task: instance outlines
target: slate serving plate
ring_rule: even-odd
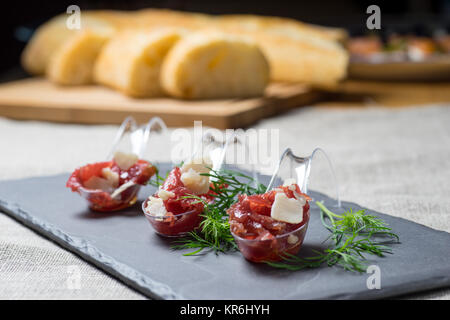
[[[0,209],[32,229],[85,259],[148,297],[163,299],[363,299],[382,298],[450,285],[450,234],[432,229],[406,220],[371,211],[386,220],[400,237],[401,243],[392,245],[393,254],[383,258],[371,257],[370,263],[379,266],[381,273],[381,289],[368,289],[366,282],[370,274],[352,273],[337,267],[325,267],[294,272],[276,269],[268,266],[247,262],[239,252],[217,255],[211,252],[197,256],[182,257],[183,252],[170,250],[170,241],[156,235],[140,210],[140,202],[125,211],[107,214],[88,211],[83,199],[64,187],[69,174],[53,176],[0,182]],[[312,249],[324,248],[323,240],[329,235],[321,224],[317,209],[314,205],[311,210],[311,218],[306,238],[300,255],[309,255]],[[140,196],[142,200],[156,190],[152,186],[141,189]],[[313,193],[313,197],[329,203],[330,199],[318,193]],[[357,204],[344,202],[344,207],[361,208]],[[168,163],[161,166],[162,173],[169,168]]]

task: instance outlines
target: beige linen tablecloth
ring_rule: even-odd
[[[255,128],[280,128],[280,149],[290,146],[298,153],[306,155],[317,146],[324,148],[333,159],[341,185],[342,198],[382,212],[412,220],[433,228],[450,232],[450,105],[435,105],[435,106],[394,109],[375,108],[351,109],[303,108],[258,123]],[[0,299],[140,299],[144,297],[67,251],[31,231],[4,214],[0,214]],[[68,172],[78,165],[105,158],[117,128],[116,126],[91,126],[14,121],[0,118],[0,179],[12,179]],[[427,298],[450,299],[450,289],[410,295],[408,298]],[[80,286],[75,288],[69,284],[74,265],[80,273]],[[160,143],[152,147],[164,154],[164,145]]]

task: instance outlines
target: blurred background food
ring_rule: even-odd
[[[174,97],[190,99],[208,98],[213,99],[230,97],[234,98],[262,96],[269,81],[270,73],[269,63],[257,44],[249,39],[214,31],[200,31],[182,37],[168,53],[163,62],[161,73],[161,85],[168,94]]]
[[[160,96],[164,93],[160,81],[160,70],[164,59],[171,48],[178,42],[185,31],[184,29],[170,28],[172,29],[148,30],[125,30],[117,33],[105,46],[100,52],[93,69],[93,80],[94,82],[115,88],[127,95],[135,97],[145,97]]]
[[[338,4],[330,0],[325,0],[316,2],[306,1],[293,1],[281,0],[275,3],[268,1],[222,1],[212,4],[208,1],[190,0],[159,0],[105,1],[89,1],[83,0],[76,3],[84,10],[103,10],[108,9],[125,11],[120,13],[103,12],[102,18],[89,19],[88,15],[84,15],[85,24],[98,27],[110,28],[112,23],[116,28],[129,24],[129,16],[126,11],[151,8],[166,8],[188,12],[198,12],[194,19],[188,18],[190,27],[203,27],[205,18],[204,14],[230,14],[221,24],[231,30],[238,24],[240,28],[251,32],[256,25],[263,28],[271,34],[289,36],[293,34],[300,21],[304,27],[308,27],[305,23],[331,27],[343,28],[349,31],[351,36],[361,36],[366,34],[365,21],[367,17],[365,10],[373,2],[366,0],[359,1],[353,0],[343,0]],[[402,35],[410,33],[416,36],[422,36],[443,35],[441,42],[445,42],[445,36],[449,30],[449,5],[448,0],[433,0],[429,1],[415,0],[401,0],[397,1],[376,1],[382,8],[382,23],[383,39],[395,34]],[[64,12],[65,8],[72,3],[61,1],[50,1],[44,6],[32,2],[17,1],[8,4],[9,12],[14,13],[20,11],[21,15],[5,14],[1,34],[8,45],[2,53],[1,70],[8,69],[13,65],[17,65],[18,58],[25,44],[35,29],[53,17]],[[176,13],[162,16],[152,10],[144,10],[140,15],[146,19],[135,19],[134,25],[142,25],[138,20],[146,20],[145,24],[161,25],[161,23],[174,25],[187,24]],[[277,17],[263,23],[255,21],[252,16],[244,16],[242,14],[279,16],[284,18],[297,19],[283,21],[283,28],[273,27],[274,23],[279,23]],[[339,29],[321,33],[335,39],[344,39],[346,34]],[[66,38],[65,32],[72,32],[67,29],[60,32],[61,38]],[[34,60],[40,60],[37,54]],[[34,70],[39,73],[43,70]]]
[[[301,82],[321,86],[332,85],[345,77],[347,68],[348,56],[341,43],[346,40],[346,32],[342,29],[321,27],[289,19],[251,15],[203,15],[186,12],[154,9],[145,9],[134,11],[83,11],[81,17],[82,29],[68,31],[65,21],[67,14],[56,17],[40,26],[27,45],[22,54],[22,64],[25,70],[34,75],[46,74],[47,78],[54,83],[69,85],[90,84],[94,82],[92,75],[98,54],[104,59],[103,47],[110,39],[118,47],[128,47],[128,54],[124,51],[107,45],[108,52],[116,51],[115,60],[109,54],[109,59],[115,64],[125,64],[138,48],[138,39],[130,40],[134,33],[154,31],[160,28],[184,27],[186,34],[208,30],[227,35],[228,43],[249,40],[255,44],[255,49],[261,50],[270,65],[270,80],[275,81]],[[215,70],[202,69],[198,63],[197,67],[187,66],[190,70],[200,75],[197,80],[203,78],[218,89],[218,94],[174,94],[175,90],[164,90],[169,94],[178,97],[214,98],[255,96],[262,94],[263,90],[255,90],[237,89],[245,86],[246,82],[240,82],[238,76],[232,81],[234,72],[225,72],[224,76],[220,70],[232,70],[232,59],[220,59],[226,49],[211,48],[209,53],[203,56],[204,63],[214,64]],[[242,61],[237,55],[234,59],[245,70],[252,59],[246,59],[245,50],[241,50]],[[235,82],[231,87],[221,86],[225,81],[214,81],[219,76],[228,77],[230,81]],[[104,68],[97,68],[98,79],[105,79],[111,77],[99,75]],[[116,36],[126,30],[131,37]],[[250,72],[246,77],[257,76],[258,72]],[[153,96],[152,92],[138,94],[144,96]],[[196,36],[197,42],[205,42],[200,36]],[[258,80],[247,79],[247,82],[258,82]],[[115,68],[116,73],[126,70]],[[181,63],[189,64],[192,59]],[[150,81],[144,77],[140,81]]]
[[[6,24],[2,30],[6,50],[2,51],[0,79],[8,80],[28,78],[25,82],[8,84],[0,87],[0,110],[2,115],[27,119],[44,113],[37,110],[24,115],[31,107],[63,105],[73,116],[81,109],[80,101],[89,101],[84,106],[98,114],[113,110],[106,105],[116,100],[121,112],[135,110],[150,115],[161,115],[157,98],[168,97],[173,100],[202,99],[216,100],[215,105],[224,105],[220,99],[236,99],[228,110],[218,112],[223,119],[222,123],[249,124],[258,117],[247,115],[255,111],[262,118],[290,109],[288,99],[304,104],[353,105],[380,104],[390,106],[449,101],[450,59],[450,0],[419,0],[377,1],[382,13],[380,30],[369,30],[366,25],[368,1],[344,0],[338,4],[331,0],[315,1],[224,1],[216,2],[188,0],[132,0],[125,3],[121,1],[80,1],[82,29],[76,30],[67,29],[67,8],[71,3],[56,2],[43,6],[19,1],[11,4],[12,11],[20,9],[21,15],[6,15]],[[187,110],[194,111],[194,106],[179,102],[163,101],[172,104],[176,114],[186,116]],[[145,108],[138,102],[119,99],[115,93],[146,102]],[[203,110],[194,114],[206,118],[215,112]],[[51,120],[70,121],[69,116],[55,116]],[[24,98],[20,93],[25,91],[40,93]],[[75,120],[86,122],[92,114]],[[103,122],[118,122],[105,116]],[[259,98],[250,103],[245,98]],[[28,109],[19,109],[25,104]]]
[[[364,35],[354,36],[349,39],[346,43],[347,48],[350,55],[349,76],[362,79],[397,80],[448,80],[450,77],[450,36],[446,30],[442,28],[430,29],[426,33],[420,28],[416,30],[399,28],[395,30],[382,30],[374,32],[368,32]]]

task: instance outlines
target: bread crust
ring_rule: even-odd
[[[340,44],[347,36],[346,32],[341,29],[316,26],[285,18],[257,16],[253,15],[235,15],[213,16],[202,14],[181,12],[157,9],[144,9],[132,12],[107,10],[82,12],[82,19],[88,28],[95,29],[109,28],[115,32],[127,30],[145,29],[149,30],[162,27],[183,27],[193,32],[205,30],[214,30],[234,35],[250,37],[260,47],[269,62],[271,70],[270,74],[271,80],[276,81],[302,82],[319,86],[331,86],[347,76],[348,54]],[[65,25],[66,14],[53,19],[41,26],[26,47],[22,56],[22,63],[25,69],[32,74],[38,75],[46,73],[47,69],[56,67],[48,67],[53,55],[78,32],[67,29]],[[58,77],[52,76],[52,81],[70,84],[70,81],[59,81]],[[75,59],[77,56],[67,54]],[[47,74],[55,73],[50,70]]]
[[[321,87],[327,87],[335,84],[346,77],[349,58],[345,49],[339,44],[333,41],[326,40],[307,35],[297,35],[295,39],[290,36],[275,35],[257,31],[236,31],[236,34],[246,35],[253,39],[261,48],[270,63],[271,81],[290,82],[301,82],[310,84]]]
[[[94,78],[97,83],[111,87],[122,92],[127,95],[135,97],[148,97],[161,96],[163,93],[160,83],[160,71],[162,63],[167,53],[177,41],[181,38],[185,31],[181,29],[167,28],[162,28],[150,31],[146,30],[126,30],[119,33],[105,46],[97,60],[94,70]]]
[[[25,70],[31,74],[36,75],[41,75],[45,74],[49,63],[53,55],[65,42],[69,41],[72,37],[86,29],[109,31],[112,32],[118,27],[111,23],[106,19],[101,16],[103,12],[92,12],[88,11],[81,14],[81,30],[67,28],[66,24],[67,16],[66,14],[59,15],[51,19],[38,28],[26,46],[21,56],[21,63]]]
[[[189,99],[249,97],[262,95],[269,80],[269,67],[268,62],[256,43],[248,39],[217,32],[204,31],[191,34],[179,41],[169,53],[163,64],[161,75],[162,86],[170,95],[180,98]]]
[[[287,18],[267,16],[262,16],[246,14],[231,14],[229,15],[221,15],[216,20],[224,29],[231,28],[241,30],[265,32],[272,35],[295,36],[297,34],[307,34],[327,40],[335,41],[343,43],[348,38],[348,34],[344,29],[338,28],[325,27],[301,22],[293,19]]]
[[[55,83],[63,85],[81,85],[93,83],[93,68],[98,55],[103,47],[111,37],[110,31],[103,31],[86,29],[73,35],[59,47],[49,60],[46,72],[48,79]]]

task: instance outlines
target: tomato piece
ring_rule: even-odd
[[[234,234],[241,235],[255,234],[258,238],[269,232],[274,236],[283,234],[298,228],[307,220],[305,219],[299,224],[291,224],[275,220],[271,216],[271,210],[276,194],[281,191],[273,190],[263,194],[247,196],[248,195],[242,195],[238,197],[238,202],[231,206],[228,211],[231,229]],[[280,189],[290,198],[295,198],[294,192],[290,186],[281,186],[276,189]],[[304,195],[307,200],[311,199],[301,192],[299,186],[295,184],[295,192],[300,195]],[[303,214],[305,218],[307,212],[309,212],[309,205],[308,201],[303,208]],[[240,224],[231,224],[231,221],[235,221]]]
[[[138,160],[136,164],[135,164],[127,170],[128,175],[131,181],[132,179],[135,183],[143,185],[156,173],[156,167],[153,166],[148,162],[144,160]]]
[[[111,167],[113,163],[112,164],[112,160],[107,162],[101,162],[89,164],[79,168],[79,178],[81,182],[85,182],[90,178],[94,176],[101,177],[102,175],[102,170],[107,167]]]
[[[261,195],[262,198],[267,200],[268,201],[269,201],[272,205],[275,199],[275,196],[277,192],[272,190],[273,191],[270,191]]]
[[[139,160],[127,170],[121,170],[114,161],[99,162],[86,165],[76,169],[71,175],[66,183],[66,187],[71,188],[72,192],[77,192],[85,198],[89,203],[91,208],[98,211],[112,211],[122,209],[135,203],[137,199],[137,193],[139,189],[139,185],[145,185],[156,171],[156,168],[147,161],[143,160]],[[86,181],[95,176],[103,179],[102,170],[107,167],[119,175],[119,183],[117,187],[119,187],[125,183],[132,181],[137,184],[126,189],[116,198],[112,198],[110,193],[100,190],[93,190],[85,187]]]
[[[204,207],[202,203],[198,200],[193,198],[187,198],[191,193],[187,188],[183,187],[177,187],[171,190],[175,195],[175,196],[164,201],[164,204],[168,212],[171,212],[176,215],[184,213],[189,211],[196,210],[202,212]]]
[[[171,171],[162,185],[161,189],[172,192],[176,195],[175,196],[164,201],[164,204],[168,212],[171,212],[176,215],[184,213],[188,211],[196,210],[203,213],[204,205],[200,200],[193,198],[187,198],[194,194],[187,188],[186,188],[181,180],[181,169],[178,167],[174,167]],[[214,192],[210,190],[207,194],[196,195],[207,202],[213,201],[214,197]],[[156,193],[154,196],[158,197]]]
[[[184,187],[184,185],[181,180],[181,170],[179,167],[175,167],[169,174],[162,186],[162,189],[169,191],[171,191],[176,188],[179,187]]]
[[[165,208],[167,212],[162,221],[159,221],[150,217],[146,215],[148,220],[159,234],[166,236],[179,236],[193,230],[198,227],[203,218],[201,214],[204,210],[204,201],[209,202],[214,199],[214,192],[210,190],[207,193],[194,196],[192,192],[187,188],[185,186],[181,180],[181,171],[179,167],[173,168],[160,188],[163,190],[172,192],[175,195],[163,201]],[[158,198],[158,192],[157,192],[152,196]],[[167,223],[171,221],[175,221],[172,223]]]
[[[230,229],[243,256],[250,261],[256,262],[277,261],[283,258],[283,254],[295,254],[299,251],[306,233],[307,225],[309,221],[309,204],[307,201],[303,208],[303,221],[297,225],[275,220],[270,216],[275,197],[278,192],[284,192],[288,198],[295,198],[296,195],[303,195],[308,200],[311,198],[301,192],[297,184],[294,190],[289,186],[281,186],[264,194],[248,196],[246,195],[240,195],[237,202],[228,209]]]
[[[272,202],[258,195],[253,195],[247,197],[246,201],[248,201],[249,207],[251,212],[256,214],[259,215],[270,216],[271,206],[272,208]]]

